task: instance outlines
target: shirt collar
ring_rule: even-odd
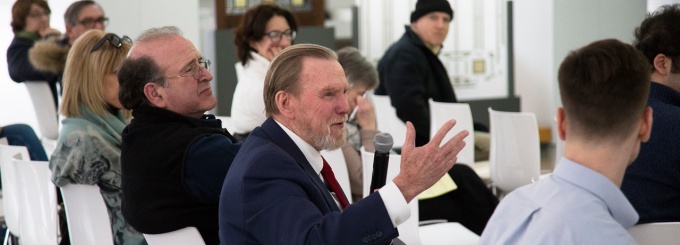
[[[580,164],[563,157],[553,173],[554,175],[586,190],[598,197],[604,202],[613,218],[625,228],[629,228],[636,224],[639,218],[638,214],[618,187],[610,180],[603,175],[595,171]]]
[[[323,160],[321,155],[319,151],[318,151],[312,146],[301,138],[296,134],[291,131],[284,125],[274,119],[274,120],[293,141],[300,150],[318,175],[321,171],[323,167]]]

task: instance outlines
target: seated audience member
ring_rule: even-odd
[[[123,130],[121,152],[123,198],[122,211],[127,221],[140,232],[150,234],[165,233],[191,226],[196,227],[207,244],[218,244],[218,204],[222,183],[234,157],[241,146],[221,125],[221,121],[203,113],[215,107],[217,100],[213,95],[209,82],[214,78],[208,69],[210,61],[204,58],[189,40],[185,38],[177,27],[162,27],[145,30],[136,41],[118,73],[120,85],[119,99],[124,108],[132,110],[133,121]]]
[[[680,151],[674,146],[680,143],[680,42],[678,38],[680,34],[680,4],[664,6],[650,14],[636,30],[634,46],[646,56],[648,62],[652,67],[651,81],[648,104],[654,111],[653,116],[653,128],[650,140],[642,144],[638,158],[628,167],[621,188],[626,196],[640,216],[639,223],[663,222],[680,222]]]
[[[50,160],[50,168],[52,172],[52,182],[60,187],[72,184],[98,185],[99,186],[110,216],[113,235],[115,244],[146,244],[144,237],[126,222],[120,210],[122,197],[121,188],[121,171],[120,158],[121,134],[131,113],[123,108],[118,99],[119,86],[117,76],[118,68],[126,56],[132,44],[129,38],[97,30],[92,30],[82,35],[71,48],[64,72],[64,92],[60,111],[64,117],[56,148]]]
[[[408,123],[406,141],[403,148],[400,174],[378,191],[351,205],[319,151],[340,148],[346,140],[344,124],[350,111],[344,93],[349,88],[344,72],[332,50],[317,45],[302,44],[288,47],[274,59],[265,78],[264,99],[268,119],[251,133],[236,157],[225,179],[220,202],[220,236],[224,244],[389,244],[392,239],[398,236],[397,226],[409,218],[410,212],[407,203],[415,200],[417,195],[437,182],[455,162],[457,154],[465,144],[463,139],[469,134],[464,130],[440,147],[443,137],[456,123],[452,119],[443,126],[429,144],[414,148],[415,133],[412,124]]]
[[[611,39],[592,43],[569,54],[559,67],[558,80],[563,107],[557,110],[557,126],[559,138],[565,140],[564,156],[551,175],[533,184],[516,189],[502,200],[485,229],[480,244],[637,244],[626,229],[634,225],[638,219],[637,213],[619,189],[627,166],[637,157],[641,143],[648,140],[652,126],[652,109],[645,105],[649,91],[650,68],[642,54],[630,45]]]
[[[248,10],[241,21],[235,32],[235,42],[237,49],[237,54],[240,62],[235,65],[237,70],[243,70],[238,74],[238,82],[235,89],[232,102],[231,113],[235,130],[234,134],[237,138],[244,139],[256,127],[261,125],[266,119],[262,93],[264,85],[264,78],[271,60],[284,49],[290,46],[294,41],[297,29],[296,20],[290,11],[272,4],[262,4]]]
[[[343,145],[342,150],[347,164],[351,187],[352,200],[357,201],[363,196],[363,168],[359,147],[364,146],[367,151],[373,152],[373,138],[378,132],[376,128],[376,119],[373,107],[370,100],[362,98],[364,94],[378,85],[378,75],[373,65],[364,58],[355,47],[347,47],[337,51],[338,61],[343,68],[349,85],[347,93],[347,100],[350,111],[356,110],[356,116],[350,119],[345,125],[347,129],[347,142]],[[481,234],[487,222],[498,203],[498,199],[489,190],[484,183],[471,168],[463,164],[455,164],[444,177],[456,184],[446,188],[430,189],[437,194],[426,197],[420,196],[419,205],[420,220],[444,219],[453,222],[458,222],[477,234]]]
[[[58,75],[36,70],[29,61],[29,51],[33,46],[35,42],[53,35],[60,35],[60,32],[50,27],[50,19],[51,11],[47,2],[43,0],[17,0],[12,7],[12,19],[11,26],[15,36],[7,50],[7,62],[9,74],[11,79],[16,82],[35,81],[47,82],[52,90],[56,102],[56,84],[58,79]]]
[[[11,124],[13,125],[0,126],[0,138],[6,138],[7,144],[17,146],[26,146],[31,160],[36,161],[46,161],[48,160],[47,156],[40,140],[35,133],[35,132],[30,126],[23,124]]]
[[[105,27],[108,22],[100,5],[91,0],[80,0],[72,3],[67,9],[64,14],[64,20],[66,31],[63,35],[48,35],[44,38],[36,42],[28,52],[30,62],[36,70],[55,75],[61,90],[61,78],[64,70],[68,52],[70,48],[78,37],[87,31],[94,29],[104,31]],[[57,100],[57,90],[56,86],[52,86],[55,103]]]

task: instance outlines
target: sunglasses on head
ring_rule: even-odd
[[[108,33],[99,41],[95,44],[91,50],[91,52],[93,52],[97,50],[105,44],[107,40],[113,47],[119,48],[121,47],[123,42],[128,42],[126,43],[132,44],[132,40],[127,36],[120,37],[115,34],[111,33]]]

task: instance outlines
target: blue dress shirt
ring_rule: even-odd
[[[554,173],[536,183],[522,187],[512,192],[501,201],[487,225],[482,235],[480,244],[637,244],[626,230],[637,222],[638,214],[616,185],[603,175],[591,169],[570,160],[562,158]]]

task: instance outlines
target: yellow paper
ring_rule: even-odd
[[[436,182],[433,186],[421,193],[418,197],[419,200],[422,200],[437,197],[449,192],[457,189],[457,186],[453,180],[447,172],[438,182]]]

